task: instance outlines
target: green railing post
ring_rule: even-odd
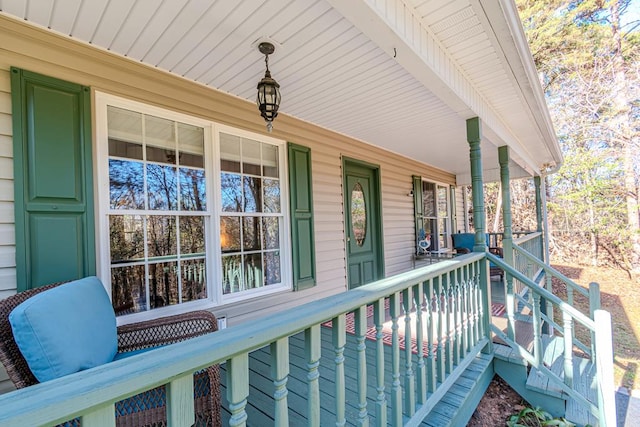
[[[193,384],[193,374],[188,374],[177,378],[168,383],[166,389],[167,397],[167,424],[173,426],[183,426],[187,427],[195,424]]]
[[[385,390],[385,364],[383,335],[383,324],[385,321],[385,306],[384,299],[379,299],[373,304],[374,316],[374,321],[376,329],[376,419],[379,426],[387,426],[387,404]]]
[[[402,426],[402,390],[400,378],[400,355],[398,325],[398,319],[400,310],[399,293],[394,293],[389,297],[390,303],[390,312],[392,323],[392,343],[391,354],[392,358],[391,365],[392,369],[391,376],[392,380],[391,389],[391,397],[392,415],[391,424],[395,426]]]
[[[108,404],[100,407],[88,413],[84,414],[81,418],[81,425],[85,426],[100,427],[116,427],[115,408],[114,404]]]
[[[345,358],[344,353],[346,342],[346,317],[344,313],[332,319],[332,343],[334,348],[335,382],[335,403],[336,425],[338,427],[346,425],[346,407],[345,384]]]
[[[356,352],[357,354],[357,378],[358,400],[358,414],[357,425],[361,427],[365,427],[369,425],[369,418],[367,412],[367,381],[366,358],[366,346],[365,342],[367,327],[367,313],[366,306],[362,306],[357,309],[354,314],[355,320],[355,332],[357,344]]]
[[[227,399],[229,403],[229,408],[231,415],[229,422],[229,427],[245,427],[247,419],[246,406],[249,393],[249,360],[248,353],[244,352],[228,360],[227,361]]]
[[[288,338],[286,337],[270,343],[271,363],[271,374],[275,389],[274,394],[274,426],[285,427],[289,427],[288,406],[287,399],[288,391],[286,387],[289,373],[289,349]]]
[[[434,301],[435,295],[434,290],[433,279],[429,279],[427,282],[426,303],[427,311],[427,341],[428,345],[427,374],[428,382],[427,380],[428,391],[431,393],[435,392],[437,381],[436,373],[437,374],[435,353],[434,348],[434,329],[437,322],[437,302],[434,308]]]
[[[427,380],[424,349],[424,328],[423,315],[424,287],[425,283],[424,282],[414,286],[414,302],[416,309],[416,333],[417,355],[416,369],[417,385],[417,399],[419,404],[421,405],[425,403],[427,399]]]
[[[540,176],[535,176],[534,179],[536,203],[537,232],[543,232],[543,220],[547,218],[543,218],[543,210],[542,181]],[[548,315],[548,305],[545,299],[543,297],[540,302],[541,306],[541,311],[543,315]],[[538,246],[536,251],[532,253],[539,257],[539,259],[549,262],[543,258],[542,244]],[[543,333],[549,333],[549,327],[545,322],[542,326]]]
[[[412,334],[411,320],[412,296],[412,288],[410,287],[403,291],[402,296],[402,304],[405,321],[404,335],[405,341],[404,349],[405,353],[404,389],[405,394],[404,403],[404,413],[408,416],[412,416],[415,411],[415,378],[413,369],[411,340]]]
[[[318,369],[320,364],[321,350],[321,334],[320,325],[315,325],[305,329],[305,355],[307,367],[308,396],[307,399],[307,414],[308,426],[313,427],[320,427],[320,393],[319,382],[320,374]]]

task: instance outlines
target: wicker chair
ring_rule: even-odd
[[[118,353],[121,353],[175,343],[218,330],[215,316],[207,311],[197,311],[118,327]],[[61,284],[57,283],[22,292],[0,301],[0,359],[16,388],[23,388],[38,383],[16,344],[8,317],[11,311],[18,305],[32,296]],[[116,403],[116,426],[166,426],[165,386],[161,386]],[[215,365],[194,374],[194,387],[196,426],[221,427],[220,406],[219,366]],[[75,419],[63,425],[80,425],[79,420]]]

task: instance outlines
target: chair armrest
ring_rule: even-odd
[[[118,327],[118,352],[120,353],[171,344],[182,341],[209,333],[217,331],[217,319],[211,312],[202,310],[124,325]]]
[[[489,252],[501,258],[503,258],[503,248],[499,247],[489,247]]]
[[[457,247],[453,249],[456,253],[457,254],[467,254],[471,252],[468,248],[462,247]]]

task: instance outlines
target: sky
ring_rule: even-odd
[[[621,16],[621,23],[623,27],[630,23],[634,21],[640,21],[640,0],[631,0],[626,13]],[[635,31],[640,31],[640,26],[635,28]],[[627,30],[627,28],[624,29]]]

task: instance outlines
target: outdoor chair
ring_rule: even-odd
[[[171,344],[216,331],[217,321],[214,315],[207,311],[198,311],[116,327],[111,303],[101,282],[95,276],[71,282],[53,284],[25,291],[0,301],[0,359],[16,388],[22,388],[100,364],[95,362],[103,358],[117,360],[158,347]],[[55,340],[61,342],[56,349],[45,350],[55,365],[56,352],[64,351],[54,369],[55,373],[43,371],[42,356],[35,355],[27,349],[26,359],[19,347],[25,347],[25,334],[16,318],[25,313],[24,309],[32,311],[27,316],[44,318],[50,324],[42,326],[40,331],[73,329],[69,322],[78,322],[78,315],[84,316],[82,322],[88,325],[99,325],[88,330],[79,330]],[[115,403],[116,426],[166,426],[166,394],[164,385]],[[196,426],[221,426],[219,366],[215,365],[194,374],[194,391]],[[77,353],[100,351],[112,344],[115,348],[109,349],[99,357],[94,354],[83,356]],[[66,426],[80,426],[79,418],[62,424]],[[57,293],[67,302],[54,299]],[[87,336],[92,340],[89,346],[85,344]],[[79,344],[79,348],[67,348],[75,343]],[[104,343],[111,341],[111,335],[118,343]],[[37,310],[46,306],[50,310]],[[67,316],[64,311],[74,312]],[[56,304],[63,307],[53,309]],[[17,339],[14,335],[14,328],[17,332]]]
[[[475,241],[475,233],[454,233],[452,236],[454,250],[458,254],[464,254],[472,252]],[[503,259],[503,249],[499,247],[489,247],[489,235],[485,234],[486,238],[486,242],[489,252]],[[490,262],[490,276],[500,276],[500,280],[502,280],[504,274],[503,270],[494,264]]]

